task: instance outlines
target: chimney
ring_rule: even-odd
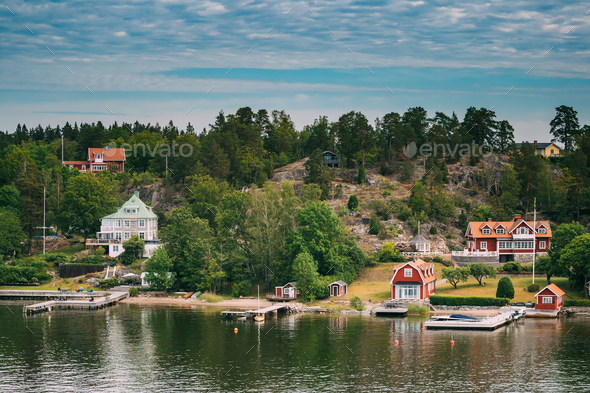
[[[492,219],[490,218],[488,218],[488,222],[492,222]]]
[[[516,220],[521,219],[521,214],[515,214],[514,219],[514,221],[518,221]]]
[[[537,147],[537,140],[534,140],[534,146]]]

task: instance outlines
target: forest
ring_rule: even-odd
[[[130,188],[162,182],[166,201],[181,195],[179,208],[167,212],[158,205],[153,209],[159,217],[160,237],[166,244],[164,255],[158,253],[159,262],[175,273],[173,288],[189,290],[208,289],[219,292],[247,293],[253,282],[265,282],[266,288],[297,279],[319,289],[308,292],[307,297],[326,297],[323,282],[338,279],[350,282],[372,257],[360,249],[339,218],[348,213],[335,211],[324,202],[341,198],[342,188],[333,186],[334,170],[322,164],[324,150],[338,153],[342,169],[355,173],[354,182],[362,186],[370,170],[413,185],[409,197],[374,205],[376,225],[371,224],[371,233],[381,236],[378,220],[391,213],[404,222],[434,220],[463,229],[469,220],[492,217],[508,219],[515,212],[531,213],[535,197],[537,210],[557,223],[577,221],[586,226],[590,220],[589,173],[590,126],[579,124],[575,109],[561,105],[550,124],[552,139],[563,147],[561,156],[546,158],[537,154],[532,142],[515,149],[514,130],[508,121],[496,119],[494,111],[469,107],[461,121],[456,114],[435,113],[431,118],[422,107],[409,108],[405,113],[389,113],[371,123],[361,112],[349,112],[330,122],[325,115],[298,131],[286,111],[253,110],[246,106],[229,115],[221,111],[207,129],[197,133],[189,122],[182,130],[171,121],[166,125],[114,123],[106,127],[102,122],[29,127],[19,124],[14,132],[0,132],[0,254],[6,260],[28,253],[43,224],[43,198],[46,194],[46,226],[56,228],[61,235],[94,236],[100,225],[100,218],[112,212],[128,198]],[[464,158],[454,155],[408,156],[406,148],[412,142],[419,146],[429,144],[486,146],[493,155],[506,157],[499,180],[475,173],[464,186],[486,194],[487,205],[470,206],[459,198],[449,196],[445,188],[449,182],[448,164],[477,168],[483,158],[477,154]],[[124,171],[90,174],[63,167],[63,160],[86,160],[88,147],[130,146]],[[305,185],[296,191],[289,181],[271,182],[275,169],[307,157]],[[163,148],[172,144],[190,146],[191,157],[171,154]],[[423,175],[417,176],[416,165],[424,165]],[[355,210],[348,202],[348,212]]]

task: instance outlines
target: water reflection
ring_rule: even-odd
[[[57,310],[52,313],[25,317],[20,313],[13,313],[0,303],[0,391],[89,391],[135,392],[140,391],[270,391],[287,390],[291,392],[324,391],[470,391],[493,392],[516,391],[584,391],[590,381],[590,319],[581,317],[553,320],[528,319],[491,332],[425,330],[424,317],[382,318],[360,316],[296,314],[269,318],[263,323],[221,318],[219,310],[200,307],[185,307],[121,305],[96,311],[74,310]],[[6,302],[14,310],[19,310],[19,304]],[[455,342],[455,348],[450,346],[451,337]]]

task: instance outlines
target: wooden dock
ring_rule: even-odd
[[[395,308],[389,307],[377,307],[372,310],[371,309],[371,313],[377,316],[402,316],[400,317],[406,316],[408,311],[407,308],[403,308],[399,307]]]
[[[125,298],[129,297],[129,292],[118,292],[107,296],[103,296],[92,301],[86,300],[52,300],[40,303],[24,306],[23,311],[26,314],[33,314],[48,311],[49,313],[53,309],[82,309],[95,310],[110,306]]]
[[[515,311],[516,307],[505,307],[501,309],[501,314],[487,318],[482,318],[478,321],[465,321],[461,320],[445,321],[440,321],[432,320],[426,321],[424,325],[428,329],[445,329],[468,330],[493,330],[522,318],[524,316],[516,316]]]
[[[234,316],[240,316],[249,318],[253,318],[255,314],[256,315],[265,314],[275,312],[279,312],[277,311],[284,308],[288,308],[288,305],[283,303],[284,304],[279,304],[256,310],[240,311],[231,311],[227,310],[220,313],[228,317],[233,315]]]
[[[83,292],[70,291],[62,290],[64,291],[50,290],[46,291],[40,290],[0,290],[0,300],[38,300],[63,299],[88,298],[91,297],[96,298],[103,297],[106,293],[105,291]]]

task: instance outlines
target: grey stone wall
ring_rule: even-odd
[[[452,261],[456,263],[460,267],[473,263],[482,263],[494,266],[498,266],[500,265],[498,256],[478,256],[480,257],[472,256],[452,256]]]

